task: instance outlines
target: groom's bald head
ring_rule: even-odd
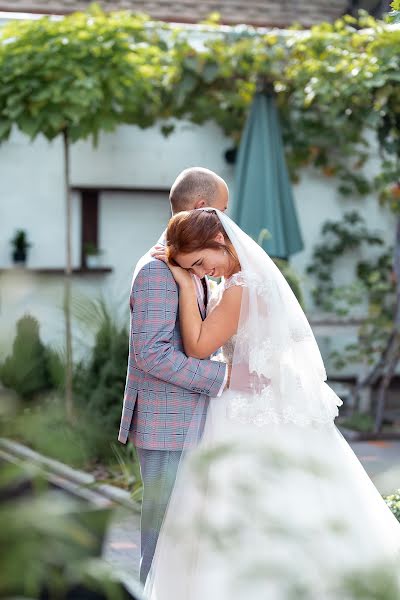
[[[206,207],[212,207],[224,211],[228,208],[229,193],[227,185],[223,179],[214,172],[208,169],[200,167],[194,167],[183,170],[178,176],[171,188],[169,199],[170,199],[172,215],[183,211]]]

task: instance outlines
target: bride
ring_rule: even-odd
[[[400,525],[387,507],[352,451],[333,423],[342,402],[327,385],[323,361],[307,319],[286,281],[266,253],[229,218],[215,209],[203,209],[176,214],[168,225],[166,254],[158,253],[156,257],[166,260],[179,287],[179,319],[186,354],[203,359],[222,349],[216,358],[232,365],[227,389],[220,398],[210,399],[209,406],[199,405],[198,410],[207,412],[204,430],[194,432],[199,440],[197,446],[185,448],[145,589],[147,600],[337,600],[386,597],[372,594],[381,583],[390,600],[400,598],[397,576],[388,568],[400,559]],[[207,319],[201,321],[191,274],[225,278],[210,301]]]

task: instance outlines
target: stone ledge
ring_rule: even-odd
[[[119,504],[135,512],[139,512],[140,506],[131,499],[129,492],[107,484],[98,484],[93,475],[87,473],[73,468],[58,461],[44,456],[17,442],[4,438],[0,438],[0,449],[21,460],[27,460],[42,469],[46,474],[50,475],[53,482],[65,485],[71,489],[86,495],[88,500],[98,503],[102,503],[99,499],[89,495],[92,494],[98,495],[109,501]]]

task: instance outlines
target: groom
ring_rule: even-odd
[[[185,355],[178,322],[178,287],[168,267],[164,262],[153,258],[149,252],[138,261],[133,277],[130,299],[131,322],[128,367],[119,437],[119,442],[126,443],[128,438],[137,448],[144,488],[141,519],[141,547],[140,580],[144,584],[152,561],[161,525],[174,483],[181,454],[189,427],[200,430],[205,416],[196,412],[196,407],[207,404],[207,397],[218,397],[225,388],[229,376],[226,364],[215,361],[189,358]],[[203,168],[196,167],[184,170],[177,178],[170,191],[171,214],[203,207],[212,207],[223,211],[227,209],[229,193],[226,183],[215,173]],[[200,313],[204,319],[206,315],[208,289],[206,279],[195,278]],[[165,231],[158,243],[166,245]]]

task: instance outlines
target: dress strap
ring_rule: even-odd
[[[225,290],[231,288],[229,287],[238,286],[247,287],[247,283],[246,278],[243,272],[239,271],[224,281],[224,288]]]

